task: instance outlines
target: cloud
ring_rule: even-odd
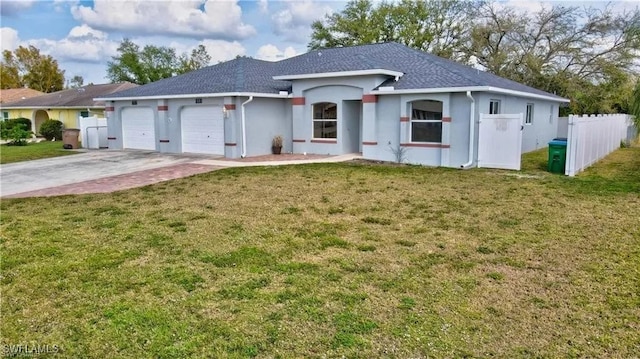
[[[244,39],[257,33],[255,27],[242,23],[242,10],[236,1],[224,1],[204,0],[204,6],[202,0],[170,0],[160,1],[126,0],[121,1],[105,0],[95,0],[93,6],[73,5],[70,11],[76,20],[81,21],[95,28],[107,31],[111,30],[136,34],[159,35],[174,35],[198,38],[216,36],[228,40]]]
[[[259,59],[269,61],[277,61],[295,56],[298,54],[294,48],[290,46],[281,51],[276,46],[271,44],[267,44],[262,46],[258,49],[256,57]]]
[[[260,12],[264,14],[268,14],[269,12],[268,4],[268,0],[258,0],[258,6],[260,10]]]
[[[4,0],[0,2],[0,15],[5,16],[16,16],[21,12],[28,9],[34,5],[35,1],[33,0]]]
[[[71,61],[80,62],[99,63],[110,57],[115,55],[119,44],[113,41],[109,40],[107,34],[101,31],[92,28],[85,24],[72,28],[66,37],[60,40],[42,39],[36,39],[28,40],[27,44],[32,45],[40,49],[42,53],[47,54],[60,61]]]
[[[210,64],[216,64],[220,62],[227,61],[235,58],[238,56],[243,56],[246,54],[246,50],[243,45],[236,41],[231,42],[227,41],[219,40],[204,40],[198,44],[203,44],[212,59]],[[188,50],[190,54],[192,49],[196,47],[197,45]]]
[[[7,27],[2,27],[0,30],[0,50],[2,51],[7,50],[12,51],[18,47],[20,40],[18,36],[18,32],[15,29]]]
[[[317,3],[310,0],[304,0],[302,1],[296,1],[286,2],[285,8],[272,15],[272,22],[274,33],[283,37],[287,40],[302,43],[307,43],[311,31],[311,23],[317,20],[322,20],[325,15],[333,12],[332,8],[325,4]]]

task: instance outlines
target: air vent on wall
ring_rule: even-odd
[[[195,101],[196,104],[201,104],[202,102],[202,98],[196,98]]]
[[[130,103],[133,105],[137,105],[137,103],[138,105],[137,100],[134,100]]]

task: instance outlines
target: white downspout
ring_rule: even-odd
[[[246,136],[245,115],[245,105],[253,101],[253,96],[250,96],[248,100],[242,103],[241,108],[241,119],[242,141],[242,147],[241,158],[245,158],[246,156]]]
[[[473,161],[474,150],[475,128],[475,101],[471,94],[471,91],[467,91],[466,94],[467,98],[469,98],[471,102],[470,106],[469,135],[470,133],[469,141],[468,162],[460,166],[461,169],[465,169],[472,165]]]

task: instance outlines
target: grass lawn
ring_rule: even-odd
[[[16,146],[0,145],[0,163],[2,164],[25,161],[46,158],[69,155],[79,153],[75,151],[66,150],[62,148],[63,144],[62,141],[57,141],[53,142],[49,141],[44,141],[37,143],[30,143],[26,146]]]
[[[467,170],[360,164],[321,164],[268,168],[227,169],[113,194],[2,200],[1,205],[2,254],[1,269],[1,344],[58,345],[58,357],[108,358],[251,357],[472,358],[631,358],[640,354],[640,148],[623,148],[576,178],[545,173],[546,151],[525,155],[525,171]]]

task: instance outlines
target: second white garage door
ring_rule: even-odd
[[[182,152],[189,153],[200,153],[207,154],[224,155],[224,123],[223,119],[222,108],[218,106],[195,106],[183,108],[180,115],[182,135]]]
[[[156,149],[155,142],[155,133],[154,114],[152,109],[148,107],[134,107],[122,109],[122,115],[121,113],[123,137],[123,147],[131,149],[154,150]]]

